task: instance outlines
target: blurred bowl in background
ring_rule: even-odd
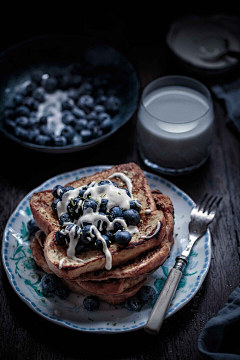
[[[74,67],[85,83],[95,84],[94,91],[99,93],[93,95],[90,90],[80,90],[82,83],[67,89],[67,91],[62,87],[60,91],[49,91],[47,109],[41,103],[37,109],[31,110],[39,115],[39,108],[41,115],[46,115],[50,108],[50,118],[55,111],[55,119],[61,117],[61,104],[50,104],[56,101],[64,100],[64,93],[69,95],[69,91],[74,90],[80,91],[80,95],[75,101],[75,111],[80,97],[86,95],[93,96],[95,100],[102,94],[115,96],[120,105],[116,111],[110,112],[112,123],[108,130],[101,131],[95,136],[89,139],[79,136],[79,131],[75,132],[74,140],[60,146],[50,143],[44,144],[26,141],[24,136],[16,137],[16,131],[10,131],[4,120],[0,120],[0,131],[11,140],[28,148],[43,152],[62,153],[84,150],[104,141],[131,119],[138,105],[140,94],[140,79],[134,67],[123,54],[110,46],[90,38],[69,36],[40,36],[15,45],[3,52],[0,56],[0,112],[3,113],[7,103],[11,102],[14,95],[30,82],[30,75],[38,69],[43,75],[41,81],[43,82],[50,77],[63,78],[66,71],[71,71]],[[87,115],[89,124],[91,115],[88,110]],[[53,131],[55,124],[53,120],[51,124]],[[24,116],[20,109],[18,116]],[[17,120],[15,114],[12,123]],[[69,110],[66,105],[65,111]],[[24,99],[25,103],[29,100]]]

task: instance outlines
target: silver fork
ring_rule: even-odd
[[[167,311],[179,283],[184,269],[187,264],[187,260],[193,246],[198,239],[204,235],[209,225],[215,217],[217,210],[222,199],[222,197],[215,196],[208,196],[206,193],[204,196],[196,205],[192,210],[190,214],[189,231],[189,242],[186,248],[181,255],[176,257],[176,261],[174,266],[171,270],[164,285],[147,322],[144,328],[145,331],[151,334],[156,334],[158,333],[163,322]]]

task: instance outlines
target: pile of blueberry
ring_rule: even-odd
[[[120,207],[116,206],[107,211],[108,198],[102,197],[100,204],[88,194],[86,198],[83,197],[90,184],[89,184],[80,189],[78,196],[70,200],[67,206],[67,213],[63,213],[59,218],[59,222],[64,228],[56,232],[56,241],[61,246],[67,245],[70,241],[69,232],[74,225],[74,221],[79,219],[89,207],[96,213],[99,205],[99,214],[104,216],[110,222],[116,219],[121,219],[125,221],[128,226],[137,226],[140,221],[140,217],[139,213],[141,209],[141,203],[137,200],[131,200],[129,191],[125,187],[120,189],[125,190],[129,197],[129,202],[130,208],[126,210],[121,209]],[[107,246],[114,242],[124,245],[128,244],[131,240],[132,237],[130,232],[125,229],[120,222],[114,221],[114,229],[109,231],[107,228],[107,221],[99,220],[97,226],[98,229],[106,242]],[[89,236],[91,227],[91,223],[83,222],[83,227],[75,226],[75,238],[79,240],[75,249],[76,255],[89,248],[101,250],[103,248],[101,240],[97,239],[94,235],[94,229],[91,230],[93,237]],[[56,185],[52,191],[54,198],[52,205],[53,212],[57,214],[57,205],[59,201],[61,201],[64,193],[75,188],[70,186],[66,187],[62,187],[61,185]],[[101,186],[107,184],[112,184],[117,187],[118,187],[117,183],[106,180],[102,180],[93,186]],[[80,200],[84,201],[80,207],[78,207]],[[68,223],[65,227],[64,227],[64,223]]]
[[[46,146],[60,147],[80,142],[85,143],[100,137],[113,129],[114,120],[114,116],[119,112],[121,103],[119,97],[116,96],[113,83],[109,74],[96,74],[85,77],[82,68],[79,64],[75,64],[62,71],[46,74],[39,70],[33,71],[30,76],[29,80],[14,90],[5,106],[1,115],[2,125],[5,130],[21,140],[31,143]],[[49,125],[49,117],[53,114],[46,112],[41,117],[39,114],[39,106],[47,102],[48,94],[54,94],[57,90],[61,90],[65,95],[64,99],[60,100],[60,117],[61,129],[58,131]]]

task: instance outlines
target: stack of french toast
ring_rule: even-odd
[[[34,193],[30,200],[30,205],[33,216],[40,230],[35,235],[31,244],[32,254],[37,264],[47,273],[55,273],[72,292],[86,296],[95,295],[102,301],[112,304],[119,304],[134,296],[147,281],[147,277],[159,268],[169,256],[171,248],[174,242],[173,234],[174,228],[174,209],[170,198],[157,190],[151,191],[144,173],[139,166],[134,163],[129,163],[114,166],[108,169],[90,176],[81,178],[64,186],[58,185],[53,189]]]

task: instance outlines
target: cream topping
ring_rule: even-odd
[[[161,222],[159,221],[157,225],[157,227],[155,231],[152,235],[148,236],[141,236],[141,238],[149,239],[155,236],[159,231],[161,227]]]
[[[112,221],[109,220],[106,215],[99,213],[102,198],[108,200],[106,206],[108,212],[112,208],[117,206],[124,210],[129,209],[130,207],[130,200],[134,200],[132,196],[132,182],[127,176],[120,172],[116,172],[107,179],[118,177],[125,183],[131,196],[130,198],[125,190],[115,186],[110,179],[108,184],[103,184],[99,186],[95,181],[89,184],[83,195],[83,199],[80,200],[75,211],[84,213],[76,220],[74,220],[74,224],[71,228],[70,231],[65,229],[64,232],[69,234],[70,241],[67,251],[67,257],[77,261],[83,262],[83,260],[75,256],[75,248],[77,244],[83,227],[83,223],[88,223],[92,224],[89,236],[94,237],[102,241],[104,255],[105,253],[106,260],[105,269],[110,270],[112,266],[112,257],[105,241],[100,232],[103,230],[103,223],[108,231],[114,230],[114,224],[117,222],[121,224],[125,230],[129,231],[131,234],[138,233],[139,231],[137,226],[128,226],[124,219],[117,218]],[[79,195],[79,191],[86,187],[86,184],[75,189],[65,192],[62,196],[62,200],[57,203],[57,209],[58,219],[62,214],[67,213],[67,207],[70,201],[78,197]],[[88,198],[93,198],[97,203],[97,208],[95,213],[92,208],[83,209],[84,205],[84,201]],[[66,257],[59,262],[59,268],[61,268]],[[70,222],[65,222],[62,226],[66,226]],[[80,227],[76,235],[76,226]]]

